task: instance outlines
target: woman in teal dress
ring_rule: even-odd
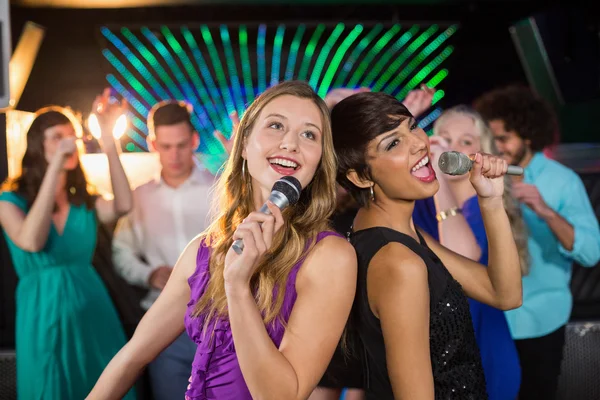
[[[132,196],[111,132],[115,118],[121,112],[120,107],[108,105],[108,92],[96,101],[96,109],[102,128],[102,146],[108,158],[115,200],[108,201],[90,194],[78,159],[74,125],[57,106],[39,110],[27,134],[27,149],[22,162],[22,175],[6,183],[0,198],[0,220],[19,280],[16,295],[16,327],[17,395],[20,400],[65,400],[85,398],[109,361],[126,342],[124,331],[107,290],[91,263],[96,244],[97,222],[109,223],[129,211],[132,205]],[[130,392],[125,399],[135,399],[135,393]]]

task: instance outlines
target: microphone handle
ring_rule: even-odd
[[[285,195],[278,191],[273,191],[269,197],[268,200],[275,204],[282,211],[290,203]],[[244,244],[242,239],[237,239],[232,246],[233,250],[239,255],[241,255],[244,248]],[[259,212],[267,215],[271,215],[271,212],[266,203],[260,208]]]
[[[523,175],[524,174],[524,170],[523,167],[518,166],[514,165],[508,165],[506,175],[519,176]],[[473,169],[472,168],[473,163],[471,160],[471,166],[470,164],[469,170]]]
[[[514,175],[518,176],[523,175],[524,171],[524,170],[522,167],[513,165],[509,165],[507,169],[507,175]]]

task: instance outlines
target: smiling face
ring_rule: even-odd
[[[499,153],[509,164],[520,165],[524,159],[531,158],[530,141],[522,139],[515,131],[507,131],[503,120],[491,120],[489,123],[491,129],[493,133],[495,143]]]
[[[370,141],[367,147],[366,159],[370,173],[370,181],[374,182],[375,199],[383,197],[393,200],[406,200],[410,201],[429,197],[434,195],[439,187],[434,170],[431,165],[429,150],[429,141],[426,133],[418,127],[414,119],[410,117],[404,119],[397,128],[379,135]]]
[[[298,179],[304,188],[311,182],[320,163],[323,149],[323,124],[320,110],[312,100],[289,95],[281,95],[266,104],[254,122],[251,132],[245,139],[244,148],[242,155],[247,160],[247,169],[252,179],[252,184],[255,189],[259,189],[268,196],[275,182],[283,176],[292,175]]]

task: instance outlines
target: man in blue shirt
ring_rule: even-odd
[[[570,316],[572,305],[572,296],[570,290],[571,267],[573,260],[586,267],[593,267],[600,260],[600,233],[599,226],[582,181],[575,172],[548,158],[542,153],[543,149],[554,142],[557,130],[556,118],[551,108],[527,88],[513,86],[487,93],[475,102],[475,107],[489,123],[494,135],[497,148],[508,163],[524,167],[525,171],[522,181],[514,181],[513,194],[522,204],[523,217],[528,229],[528,247],[530,255],[530,273],[523,277],[523,304],[520,308],[506,312],[509,327],[517,345],[523,373],[519,400],[539,399],[552,400],[556,395],[565,338],[565,328]]]

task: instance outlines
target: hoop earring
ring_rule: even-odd
[[[370,199],[373,201],[375,201],[375,195],[374,191],[373,186],[371,186],[369,187],[370,193]]]
[[[246,160],[247,159],[243,159],[242,166],[242,177],[245,181]]]

